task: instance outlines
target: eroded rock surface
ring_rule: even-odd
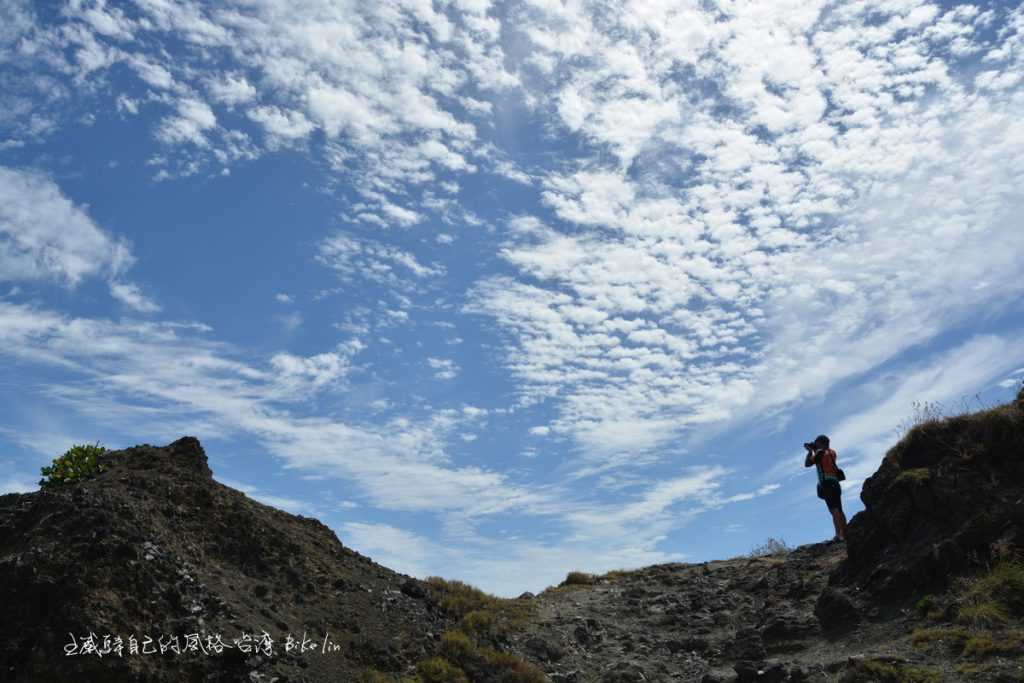
[[[0,496],[0,681],[273,681],[350,681],[367,669],[404,673],[436,648],[435,639],[446,624],[421,582],[387,569],[343,545],[329,528],[314,519],[291,515],[259,503],[213,480],[205,454],[197,439],[186,437],[164,448],[141,446],[107,454],[100,459],[110,468],[92,480],[56,490]],[[221,636],[227,644],[235,637],[258,636],[265,630],[276,643],[273,657],[229,648],[216,655],[191,652],[127,656],[130,636],[153,638],[177,636],[183,646],[186,634]],[[88,635],[121,637],[126,655],[64,656],[66,646]],[[288,634],[300,643],[305,633],[313,650],[283,652]]]

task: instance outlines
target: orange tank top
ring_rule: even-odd
[[[816,462],[818,473],[819,481],[823,481],[826,478],[838,479],[838,468],[836,463],[837,455],[835,451],[829,448],[824,451],[817,457]]]

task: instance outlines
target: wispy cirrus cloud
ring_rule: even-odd
[[[0,167],[0,280],[11,282],[26,281],[54,281],[73,288],[87,278],[102,277],[108,280],[111,296],[133,310],[143,313],[155,313],[161,309],[157,304],[143,294],[138,285],[122,280],[122,276],[136,261],[127,243],[103,231],[89,216],[85,209],[69,200],[54,182],[40,173]]]

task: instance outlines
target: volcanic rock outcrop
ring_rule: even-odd
[[[849,524],[849,558],[835,578],[838,583],[857,585],[880,599],[899,599],[912,591],[942,587],[954,575],[968,568],[983,566],[1024,546],[1024,389],[1014,402],[990,409],[920,424],[888,452],[878,471],[864,482],[861,497],[865,507]]]
[[[0,680],[8,682],[69,681],[223,681],[353,681],[366,670],[403,671],[430,653],[445,621],[419,581],[386,569],[341,544],[332,531],[315,519],[292,515],[259,503],[213,480],[205,454],[197,439],[186,437],[163,448],[141,446],[100,456],[107,470],[89,481],[29,494],[0,496]],[[267,654],[264,631],[272,637],[272,655]],[[284,651],[289,634],[297,647]]]
[[[674,681],[700,683],[932,683],[968,681],[1007,683],[1024,681],[1024,390],[1016,401],[1002,406],[918,425],[888,452],[879,470],[863,486],[864,509],[849,522],[849,543],[820,543],[701,564],[667,564],[594,576],[573,572],[562,585],[512,600],[497,599],[458,582],[415,579],[398,574],[345,547],[323,523],[265,506],[213,480],[202,447],[190,436],[163,448],[141,446],[100,456],[106,470],[87,480],[29,494],[0,495],[0,681],[188,681],[414,683],[629,683]]]

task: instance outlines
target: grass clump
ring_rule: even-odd
[[[460,668],[442,657],[433,657],[419,663],[416,668],[417,676],[422,683],[469,683],[469,679]]]
[[[84,480],[102,472],[105,468],[98,460],[99,456],[106,452],[106,448],[98,444],[88,444],[74,445],[62,455],[55,458],[50,465],[40,468],[43,476],[39,483],[41,488],[48,489],[55,488]]]
[[[405,677],[397,679],[392,676],[385,674],[373,669],[366,669],[355,679],[360,683],[396,683],[396,679],[400,683],[422,683],[417,679],[413,679]]]
[[[923,618],[934,620],[939,620],[944,616],[945,612],[942,606],[934,595],[929,594],[922,597],[915,605],[915,611]]]
[[[963,628],[925,628],[921,629],[916,629],[911,636],[911,642],[916,647],[935,645],[935,644],[944,645],[953,650],[960,650],[964,643],[968,639],[969,635]]]
[[[1024,562],[1013,558],[1003,560],[996,564],[990,572],[970,583],[965,593],[965,599],[969,602],[982,602],[991,600],[996,602],[1010,613],[1017,616],[1024,616]]]
[[[885,462],[894,463],[909,470],[932,465],[947,457],[971,460],[978,458],[988,459],[1017,450],[1024,435],[1024,402],[1019,401],[990,407],[978,398],[980,409],[972,412],[966,400],[959,410],[948,410],[940,404],[929,402],[913,404],[913,416],[899,427],[899,442],[886,453]]]
[[[451,581],[438,577],[428,577],[426,582],[434,599],[442,610],[459,622],[459,630],[478,640],[489,640],[502,637],[523,627],[534,609],[530,602],[499,598],[460,581]]]
[[[543,673],[527,662],[514,655],[481,645],[461,631],[447,631],[442,635],[439,656],[421,663],[417,668],[417,672],[424,683],[458,683],[462,681],[502,681],[506,683],[541,683],[546,680]]]
[[[937,683],[941,680],[938,673],[926,669],[872,659],[855,661],[844,673],[840,679],[841,683]]]
[[[572,571],[567,574],[565,581],[558,585],[562,586],[585,585],[594,585],[597,580],[595,576],[591,574],[579,571]]]
[[[534,608],[529,602],[499,598],[460,581],[450,581],[437,577],[429,577],[426,581],[434,600],[447,615],[456,621],[456,627],[442,634],[438,655],[422,662],[417,667],[417,675],[420,683],[462,683],[470,681],[500,681],[504,683],[541,683],[546,680],[542,672],[517,656],[499,651],[496,646],[525,625]]]
[[[996,654],[1011,655],[1021,652],[1022,639],[1019,633],[1014,637],[1002,639],[993,639],[990,635],[982,634],[969,638],[964,645],[962,655],[967,658],[980,659]]]
[[[1009,622],[1009,616],[1004,608],[993,600],[960,606],[956,615],[958,622],[976,627],[987,628],[994,628],[1002,626]]]
[[[634,570],[618,569],[611,570],[595,578],[596,581],[614,581],[629,576],[634,573]]]
[[[901,471],[897,477],[895,482],[907,481],[916,484],[921,484],[926,482],[930,479],[931,475],[930,469],[927,467],[920,467]]]
[[[749,558],[763,557],[787,554],[792,550],[783,539],[777,539],[773,537],[769,537],[764,543],[754,546],[748,555]]]
[[[1010,557],[1000,561],[986,574],[962,581],[957,612],[957,620],[961,623],[980,628],[995,628],[1004,626],[1010,622],[1012,618],[1024,616],[1024,563],[1017,558]]]
[[[943,405],[936,401],[913,401],[912,406],[912,413],[897,426],[897,439],[902,439],[917,427],[937,424],[949,416]]]
[[[425,582],[431,590],[440,607],[451,616],[459,618],[475,610],[484,608],[498,599],[468,584],[454,580],[449,581],[437,576],[427,578]]]

